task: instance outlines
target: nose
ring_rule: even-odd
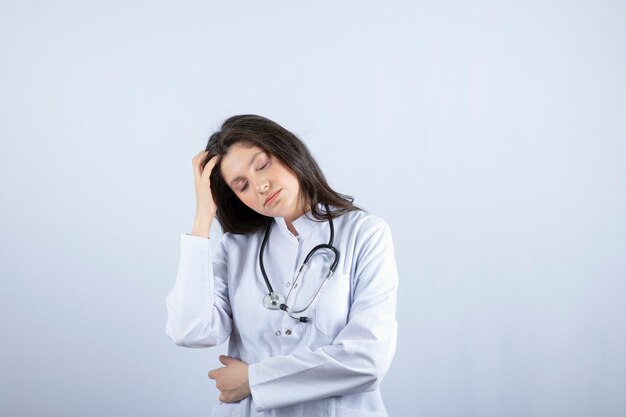
[[[269,189],[269,181],[266,179],[268,178],[264,178],[260,180],[257,185],[257,189],[260,194],[262,194],[268,191]]]

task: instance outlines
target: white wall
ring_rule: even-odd
[[[137,416],[206,415],[219,394],[206,375],[226,347],[199,350],[178,348],[165,337],[165,296],[173,284],[179,253],[179,233],[191,231],[194,203],[191,157],[203,148],[209,134],[229,115],[254,112],[271,118],[295,132],[309,145],[333,186],[392,225],[400,274],[398,350],[382,388],[390,416],[617,416],[626,413],[626,283],[626,116],[626,3],[617,1],[429,2],[155,2],[145,1],[59,2],[3,0],[0,4],[0,171],[1,203],[0,324],[0,414],[4,416]]]

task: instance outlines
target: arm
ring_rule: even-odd
[[[276,356],[249,366],[249,379],[252,396],[259,411],[275,408],[337,395],[347,395],[376,389],[389,367],[396,348],[397,323],[395,316],[398,279],[391,234],[388,226],[382,223],[368,234],[357,255],[357,265],[355,269],[355,282],[354,300],[351,307],[348,322],[331,345],[323,346],[313,351],[309,349],[300,349],[288,355]],[[287,392],[290,394],[277,396],[275,392]]]
[[[230,335],[232,328],[232,316],[228,294],[225,244],[223,240],[214,255],[208,239],[191,235],[181,234],[181,251],[175,285],[172,290],[168,293],[166,301],[168,316],[166,327],[166,334],[175,343],[181,346],[192,347],[208,347],[222,344]]]

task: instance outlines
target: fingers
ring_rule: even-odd
[[[194,156],[193,160],[194,159],[195,159],[201,156],[202,155],[207,153],[209,151],[203,150],[199,152]]]
[[[215,155],[217,156],[212,157],[205,166],[202,172],[203,177],[204,175],[209,176],[213,170],[213,169],[217,163],[220,159],[220,155]]]
[[[208,151],[201,151],[192,158],[192,165],[194,176],[199,177],[203,175],[209,175],[221,157],[220,155],[213,156],[203,167],[203,163],[205,162]]]
[[[225,367],[221,367],[219,368],[213,369],[207,373],[209,378],[214,380],[219,376],[218,374],[220,370],[225,369],[226,369]]]
[[[218,376],[218,371],[224,368],[216,368],[218,369],[214,369],[210,371],[209,371],[208,375],[209,379],[215,380]]]
[[[198,177],[202,174],[202,169],[201,165],[205,158],[207,153],[209,152],[205,151],[201,151],[192,158],[192,165],[194,176]]]
[[[219,356],[219,360],[222,364],[227,365],[232,365],[236,363],[243,363],[242,361],[236,358],[225,355],[221,355]]]
[[[225,355],[219,355],[219,360],[222,364],[227,365],[233,361],[235,359]],[[225,367],[221,367],[221,368],[214,369],[208,372],[208,375],[209,379],[215,380],[218,375],[217,374],[219,370],[224,369],[225,369]]]

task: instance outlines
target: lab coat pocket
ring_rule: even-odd
[[[325,335],[333,340],[346,325],[348,317],[350,305],[350,281],[351,279],[349,274],[336,273],[331,276],[322,289],[316,300],[314,323],[316,328]]]

